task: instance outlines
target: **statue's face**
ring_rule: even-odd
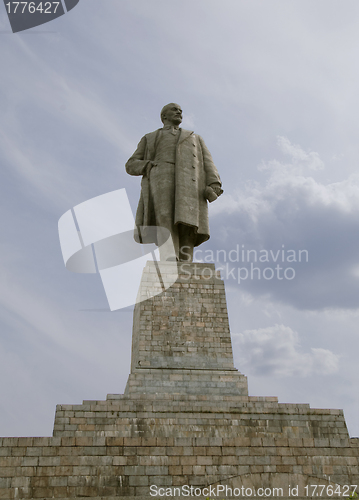
[[[166,108],[165,117],[166,121],[174,125],[179,125],[182,121],[182,111],[181,107],[177,104],[172,104],[167,110]]]

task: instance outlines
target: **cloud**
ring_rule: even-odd
[[[283,154],[290,157],[290,163],[284,164],[275,160],[268,163],[264,162],[259,166],[259,170],[270,170],[279,171],[283,173],[288,172],[299,174],[302,174],[305,169],[314,170],[312,171],[324,169],[324,164],[317,152],[305,152],[299,145],[295,145],[290,142],[288,138],[279,136],[277,138],[277,143],[278,147]]]
[[[101,181],[105,176],[118,182],[118,170],[119,164],[124,177],[124,160],[133,152],[136,142],[130,136],[123,116],[116,111],[110,98],[98,82],[102,80],[103,74],[95,75],[90,84],[88,79],[77,70],[78,66],[87,66],[75,52],[72,69],[68,68],[66,59],[58,66],[52,66],[50,61],[53,57],[51,43],[42,45],[47,48],[40,52],[21,38],[17,38],[0,56],[3,67],[13,67],[12,71],[5,71],[3,84],[8,90],[0,118],[0,160],[7,175],[12,177],[23,192],[37,199],[38,203],[57,211],[61,208],[90,197],[93,192],[101,194]],[[94,174],[99,178],[96,188],[88,179]],[[25,71],[27,75],[26,81],[21,75]]]
[[[234,341],[237,345],[237,348],[240,353],[238,361],[238,365],[244,368],[244,371],[249,374],[265,376],[293,376],[306,377],[314,374],[329,375],[337,372],[339,368],[339,356],[334,354],[329,350],[321,348],[311,348],[310,352],[306,353],[301,352],[298,339],[298,334],[290,328],[283,325],[273,325],[275,326],[253,330],[247,330],[239,334],[233,334]]]
[[[119,392],[127,379],[130,347],[131,315],[124,313],[120,317],[121,328],[119,332],[119,315],[97,314],[93,306],[101,307],[105,301],[96,300],[96,288],[100,290],[100,300],[103,293],[98,282],[92,281],[87,294],[84,286],[81,294],[76,286],[71,286],[71,273],[66,277],[66,269],[61,264],[68,287],[61,291],[61,280],[54,270],[48,273],[50,279],[38,281],[42,271],[38,266],[36,274],[21,266],[20,255],[9,246],[0,245],[3,260],[0,264],[0,320],[1,326],[0,349],[0,379],[9,383],[2,383],[0,390],[1,435],[51,435],[54,408],[57,403],[75,403],[87,398],[105,399],[107,392]],[[28,419],[23,419],[24,404],[29,410]],[[90,312],[84,311],[78,308],[90,308]]]
[[[279,250],[292,251],[297,255],[301,251],[308,252],[308,259],[295,262],[280,258],[279,264],[284,268],[289,267],[295,269],[295,279],[287,280],[248,279],[240,284],[246,291],[258,296],[267,294],[270,298],[291,304],[297,308],[315,310],[329,307],[342,308],[357,308],[359,292],[358,270],[359,266],[359,174],[354,174],[339,182],[325,184],[314,178],[315,171],[324,167],[317,152],[308,153],[281,136],[277,141],[281,151],[291,158],[286,162],[275,160],[262,164],[259,168],[268,175],[262,183],[252,181],[234,195],[224,195],[212,210],[213,218],[219,227],[219,237],[213,242],[217,249],[224,248],[228,251],[238,245],[246,250],[267,251],[276,255]],[[268,266],[268,262],[255,262],[262,269]],[[238,266],[250,268],[248,262],[242,263]]]

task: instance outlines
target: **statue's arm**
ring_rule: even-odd
[[[206,185],[211,187],[215,192],[217,196],[223,193],[222,187],[222,183],[217,169],[213,161],[211,154],[208,149],[203,140],[202,137],[199,136],[203,157],[204,168],[206,176]]]
[[[147,167],[151,161],[145,159],[146,155],[147,141],[145,135],[139,143],[136,150],[126,163],[125,167],[128,174],[133,175],[145,175]]]

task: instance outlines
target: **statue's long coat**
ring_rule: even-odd
[[[180,129],[180,135],[176,149],[175,180],[175,201],[174,224],[182,223],[194,227],[197,236],[195,246],[209,239],[208,205],[204,195],[205,187],[213,183],[221,183],[219,175],[211,156],[202,138],[191,131]],[[142,175],[141,193],[136,215],[136,227],[155,226],[156,222],[149,182],[145,174],[148,162],[155,159],[156,145],[160,129],[144,136],[139,143],[135,152],[126,164],[126,172],[132,175]],[[141,237],[136,238],[141,242]]]

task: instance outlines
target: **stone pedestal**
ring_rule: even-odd
[[[131,371],[124,395],[163,393],[227,395],[248,395],[247,379],[234,368],[233,357],[224,285],[213,264],[191,264],[159,263],[148,262],[143,274],[139,295],[140,301],[135,307],[134,314]],[[154,290],[160,286],[158,274],[160,274],[162,285],[166,289],[161,294],[152,297]],[[178,280],[167,289],[167,284],[173,281],[174,265],[178,274]],[[143,301],[148,296],[153,298]]]
[[[191,498],[235,498],[246,496],[264,496],[268,498],[307,498],[313,496],[324,498],[348,498],[351,489],[345,485],[357,485],[359,481],[359,438],[350,439],[342,410],[312,409],[306,404],[280,404],[275,397],[248,397],[246,377],[234,368],[225,296],[223,283],[212,265],[189,264],[178,268],[179,277],[173,285],[167,288],[173,277],[173,265],[162,264],[159,268],[149,262],[144,271],[139,294],[148,299],[137,304],[134,313],[133,340],[131,372],[124,395],[108,395],[106,401],[85,401],[79,405],[57,405],[53,438],[0,438],[0,498],[79,498],[92,497],[96,499],[134,498],[139,499],[180,498],[179,494],[199,487]]]

